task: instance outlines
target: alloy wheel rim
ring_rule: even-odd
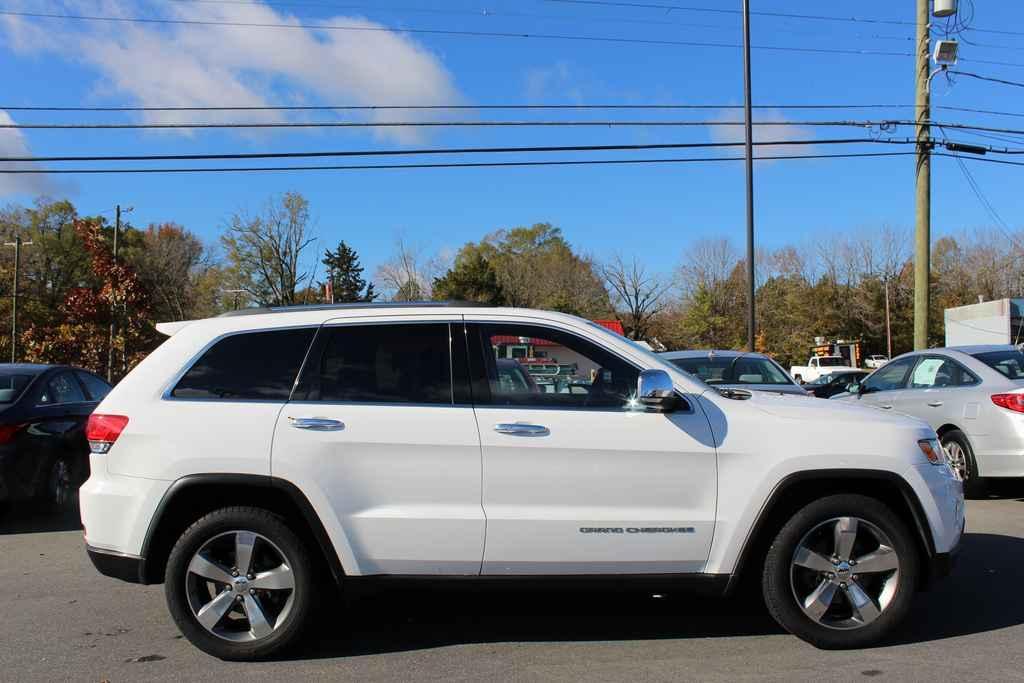
[[[193,616],[201,626],[216,637],[233,642],[251,642],[269,637],[285,623],[292,607],[295,593],[295,582],[291,562],[279,547],[263,535],[247,530],[235,530],[216,535],[204,543],[193,556],[186,571],[185,582],[186,594]]]
[[[951,441],[943,445],[947,455],[947,458],[953,470],[962,481],[966,481],[969,475],[966,454],[961,445],[955,441]]]
[[[792,558],[790,574],[792,594],[803,613],[819,625],[838,630],[852,630],[865,627],[877,620],[893,602],[899,582],[900,560],[889,537],[875,525],[859,517],[837,517],[820,523],[805,534],[798,544]]]

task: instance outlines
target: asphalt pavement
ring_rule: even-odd
[[[327,609],[301,649],[288,659],[250,664],[221,662],[196,650],[180,636],[166,610],[162,586],[134,586],[98,575],[86,557],[75,516],[49,517],[15,509],[0,519],[0,681],[284,680],[329,678],[333,680],[512,680],[663,681],[694,680],[1024,680],[1024,481],[1002,484],[989,499],[968,502],[968,530],[954,575],[917,599],[911,616],[895,641],[865,651],[820,652],[780,630],[756,600],[745,598],[717,601],[678,595],[613,594],[589,592],[501,593],[400,592],[340,600],[325,595]]]

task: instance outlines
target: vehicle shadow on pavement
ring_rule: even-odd
[[[292,659],[312,659],[408,651],[463,644],[491,643],[647,640],[754,636],[784,633],[767,612],[759,596],[753,590],[726,600],[694,597],[683,594],[654,597],[648,593],[628,593],[489,590],[469,591],[434,591],[405,589],[340,601],[334,608],[347,612],[345,621],[359,626],[338,631],[334,621],[312,631],[326,635],[293,653]],[[968,533],[964,536],[960,558],[951,576],[917,597],[912,611],[896,639],[881,643],[880,647],[926,642],[1005,628],[1024,623],[1024,595],[1017,588],[1020,566],[1024,566],[1024,539],[1006,535]]]
[[[81,529],[81,524],[79,512],[77,505],[64,512],[54,512],[39,504],[24,503],[0,510],[0,535],[69,531]]]
[[[783,633],[768,614],[759,599],[737,598],[727,600],[691,597],[683,594],[655,597],[648,593],[608,593],[574,590],[570,592],[502,590],[456,591],[414,591],[410,589],[343,601],[337,606],[348,611],[346,622],[359,625],[349,631],[326,625],[313,631],[329,634],[293,653],[292,659],[312,659],[398,652],[464,644],[534,642],[645,640],[761,635]]]

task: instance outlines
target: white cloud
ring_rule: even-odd
[[[527,101],[538,103],[550,100],[565,101],[575,104],[582,104],[585,100],[583,83],[579,74],[566,61],[560,61],[547,66],[529,68],[525,74],[525,88]]]
[[[318,28],[274,28],[202,25],[154,25],[98,22],[64,23],[57,33],[42,30],[33,20],[8,16],[1,24],[12,48],[23,53],[50,52],[94,67],[100,76],[94,86],[97,95],[129,97],[143,106],[258,106],[272,104],[443,104],[463,101],[451,76],[438,57],[414,40],[365,19],[341,16],[303,21],[261,3],[202,5],[195,3],[129,3],[113,0],[97,9],[95,4],[65,3],[66,11],[108,15],[159,17],[191,21],[218,21],[266,24],[314,25]],[[267,112],[208,112],[196,113],[148,112],[143,116],[146,122],[221,121],[286,121],[284,114]],[[425,119],[427,115],[409,110],[368,112],[363,115],[339,114],[339,118],[368,120]],[[405,142],[417,138],[418,129],[381,128],[377,135]],[[334,25],[373,29],[364,31],[335,31],[319,28]]]
[[[49,194],[54,192],[56,188],[50,177],[44,174],[14,174],[0,173],[0,197],[19,195],[30,195]],[[0,129],[0,157],[22,157],[31,155],[29,145],[19,129]],[[34,170],[41,168],[36,164],[29,162],[2,162],[2,169],[13,169]],[[0,109],[0,125],[10,125],[16,123],[6,111]]]
[[[808,127],[790,123],[781,112],[772,110],[754,110],[753,120],[763,122],[770,122],[774,125],[753,125],[753,142],[806,140],[815,138],[814,132]],[[763,145],[755,148],[754,152],[755,156],[804,155],[817,153],[817,148],[813,145]],[[743,125],[710,126],[710,134],[713,141],[720,142],[743,142],[745,138]],[[735,109],[725,111],[713,120],[723,122],[743,121],[743,111]],[[768,161],[760,163],[774,163]]]

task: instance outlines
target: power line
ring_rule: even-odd
[[[671,11],[683,11],[703,13],[728,14],[740,14],[742,10],[665,4],[632,2],[617,0],[546,0],[550,2],[564,4],[652,9]],[[804,14],[761,11],[752,11],[750,15],[778,18],[836,22],[861,23],[907,26],[916,26],[915,22],[906,20],[884,19],[866,17]],[[990,33],[1008,35],[1024,35],[1023,32],[979,28],[971,26],[963,29],[983,33]]]
[[[972,191],[983,207],[1007,238],[1019,248],[1022,246],[1011,233],[1011,229],[988,199],[975,178],[965,164],[963,159],[959,153],[953,151],[952,155],[956,160],[961,171]],[[940,127],[940,132],[944,139],[949,142],[946,132]]]
[[[219,111],[336,111],[417,110],[740,110],[744,105],[724,104],[681,104],[478,104],[394,105],[267,105],[245,106],[45,106],[41,105],[25,106],[10,106],[0,105],[0,110],[16,111],[91,112],[170,112]],[[754,104],[755,109],[865,109],[912,108],[914,104]]]
[[[614,103],[592,104],[561,104],[441,104],[425,105],[419,104],[321,105],[255,105],[177,106],[135,106],[123,105],[101,106],[37,105],[0,105],[0,110],[11,111],[67,112],[195,112],[218,111],[393,111],[397,110],[424,111],[523,110],[740,110],[744,105],[675,103],[655,104],[622,104]],[[914,104],[890,103],[872,103],[860,104],[838,103],[816,104],[753,104],[753,109],[776,110],[816,110],[905,109],[914,108]],[[1024,117],[1024,113],[945,105],[935,105],[931,109],[1015,117]]]
[[[360,121],[294,122],[211,122],[189,123],[23,123],[0,124],[0,129],[77,130],[169,129],[223,129],[376,128],[420,127],[693,127],[743,126],[743,121],[698,120],[694,121],[668,120],[551,120],[526,121],[400,121],[382,122]],[[894,127],[926,124],[961,130],[971,130],[1024,135],[1024,130],[956,123],[890,119],[877,121],[862,120],[758,121],[752,125],[767,127],[783,126],[880,128],[884,130]]]
[[[1018,87],[1024,87],[1024,82],[1012,81],[998,78],[990,77],[968,72],[957,70],[949,70],[948,73],[960,76],[964,76],[980,80],[987,81]]]
[[[375,32],[480,37],[579,41],[632,44],[739,49],[743,46],[736,43],[708,42],[630,38],[607,36],[590,36],[520,32],[504,32],[422,28],[318,24],[296,23],[243,22],[215,20],[199,20],[135,17],[122,17],[26,12],[0,10],[0,15],[30,18],[57,19],[100,22],[188,25],[228,26],[235,27],[301,29],[333,31]],[[752,45],[752,49],[773,51],[871,56],[891,56],[902,57],[913,56],[912,52],[898,52],[866,50],[782,46]]]
[[[300,152],[224,153],[147,155],[17,156],[1,156],[0,162],[68,162],[101,161],[208,160],[340,157],[373,156],[408,156],[427,155],[563,152],[627,151],[662,149],[694,149],[735,147],[742,146],[744,142],[700,142],[690,143],[548,146],[510,147],[437,148],[385,150],[306,151]],[[760,146],[789,146],[847,144],[914,144],[913,140],[865,138],[845,138],[841,139],[810,139],[759,141],[753,144]]]
[[[413,164],[302,166],[159,168],[105,169],[22,169],[0,170],[0,174],[127,174],[182,173],[262,172],[336,170],[376,170],[517,167],[608,165],[633,165],[740,161],[746,158],[742,156],[714,157],[623,159],[487,162],[418,163]],[[754,160],[766,160],[825,159],[886,157],[915,155],[917,152],[868,152],[862,153],[792,155],[775,155],[757,156]]]

